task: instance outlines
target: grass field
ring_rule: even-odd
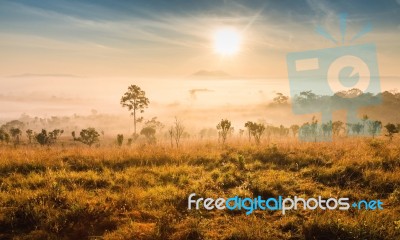
[[[110,147],[58,146],[44,147],[34,146],[0,146],[0,239],[375,239],[400,239],[400,139],[393,140],[364,138],[356,139],[343,138],[331,143],[300,143],[296,141],[275,141],[255,146],[244,142],[228,142],[225,147],[213,142],[188,143],[177,149],[159,144],[154,146]],[[284,216],[278,211],[256,211],[247,216],[244,211],[188,210],[187,199],[192,192],[203,197],[230,197],[236,195],[243,197],[263,196],[268,197],[281,195],[286,196],[317,197],[348,197],[352,200],[381,199],[384,203],[384,210],[313,211],[309,210],[288,211]]]

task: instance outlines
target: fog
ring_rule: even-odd
[[[156,117],[167,126],[171,124],[176,117],[193,128],[198,129],[210,127],[215,127],[216,123],[223,118],[227,118],[231,120],[235,128],[243,128],[244,122],[250,120],[255,121],[262,120],[267,123],[287,125],[304,121],[312,115],[302,116],[292,114],[290,106],[286,106],[278,108],[269,106],[277,91],[289,96],[289,83],[287,79],[247,78],[226,78],[222,79],[186,77],[171,79],[139,78],[99,78],[82,76],[60,75],[27,75],[1,77],[0,82],[0,119],[1,123],[18,118],[23,114],[33,117],[48,118],[55,116],[61,117],[84,116],[91,116],[91,121],[85,122],[82,126],[88,125],[97,126],[107,124],[101,128],[106,128],[113,132],[122,131],[121,126],[126,131],[132,131],[132,120],[129,116],[129,112],[120,106],[120,98],[130,84],[140,85],[150,100],[150,104],[142,116],[146,119]],[[393,77],[382,78],[382,91],[400,88],[399,78]],[[102,116],[102,121],[96,124],[94,116]],[[104,123],[104,116],[109,119]],[[76,127],[81,124],[71,123]]]

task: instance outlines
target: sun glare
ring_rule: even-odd
[[[221,55],[233,55],[237,53],[240,50],[241,38],[240,34],[234,29],[229,28],[225,28],[219,30],[215,32],[214,39],[214,48],[215,52]]]

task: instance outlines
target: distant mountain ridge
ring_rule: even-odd
[[[218,70],[212,71],[203,70],[199,70],[191,75],[193,77],[205,77],[207,78],[212,77],[227,78],[232,77],[231,75],[223,71]]]

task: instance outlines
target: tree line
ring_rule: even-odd
[[[319,124],[314,116],[310,121],[300,125],[295,124],[288,127],[281,125],[277,127],[262,122],[248,121],[244,124],[244,129],[239,129],[238,133],[240,138],[246,134],[249,142],[253,140],[255,144],[260,144],[263,136],[269,138],[273,136],[288,137],[291,132],[293,138],[297,136],[304,140],[312,140],[316,141],[322,138],[328,138],[332,136],[338,136],[342,133],[349,135],[370,135],[374,137],[379,133],[382,128],[382,122],[370,120],[368,116],[364,115],[360,122],[352,123],[344,123],[340,121],[331,121]],[[146,93],[138,85],[131,85],[121,98],[120,103],[122,107],[127,108],[133,118],[134,130],[133,134],[125,140],[124,134],[117,134],[115,142],[118,146],[122,146],[126,140],[126,144],[130,145],[136,141],[142,135],[148,144],[156,144],[156,133],[161,133],[165,126],[155,117],[145,121],[141,115],[150,104],[150,100],[146,97]],[[52,130],[43,129],[39,132],[35,132],[31,129],[27,129],[25,132],[29,145],[35,142],[41,145],[52,145],[56,143],[60,137],[64,134],[64,130],[56,128]],[[15,146],[20,144],[23,133],[24,124],[21,121],[13,120],[0,127],[0,142],[8,143],[12,142]],[[202,129],[199,133],[200,138],[216,134],[220,143],[225,144],[228,138],[234,133],[234,129],[230,120],[224,119],[217,123],[216,128]],[[90,127],[81,130],[78,135],[75,131],[71,131],[72,140],[82,143],[89,146],[96,144],[100,141],[100,132],[104,137],[104,131],[98,132],[94,127]],[[175,117],[175,122],[167,129],[165,136],[169,139],[171,147],[179,148],[181,139],[189,135],[185,130],[183,123]],[[400,124],[389,123],[384,126],[386,130],[386,135],[391,141],[395,133],[400,132]],[[306,92],[296,100],[304,101],[319,97],[310,92]],[[274,102],[281,104],[287,104],[288,98],[282,94],[278,94]],[[137,133],[137,123],[143,123],[142,129]]]

